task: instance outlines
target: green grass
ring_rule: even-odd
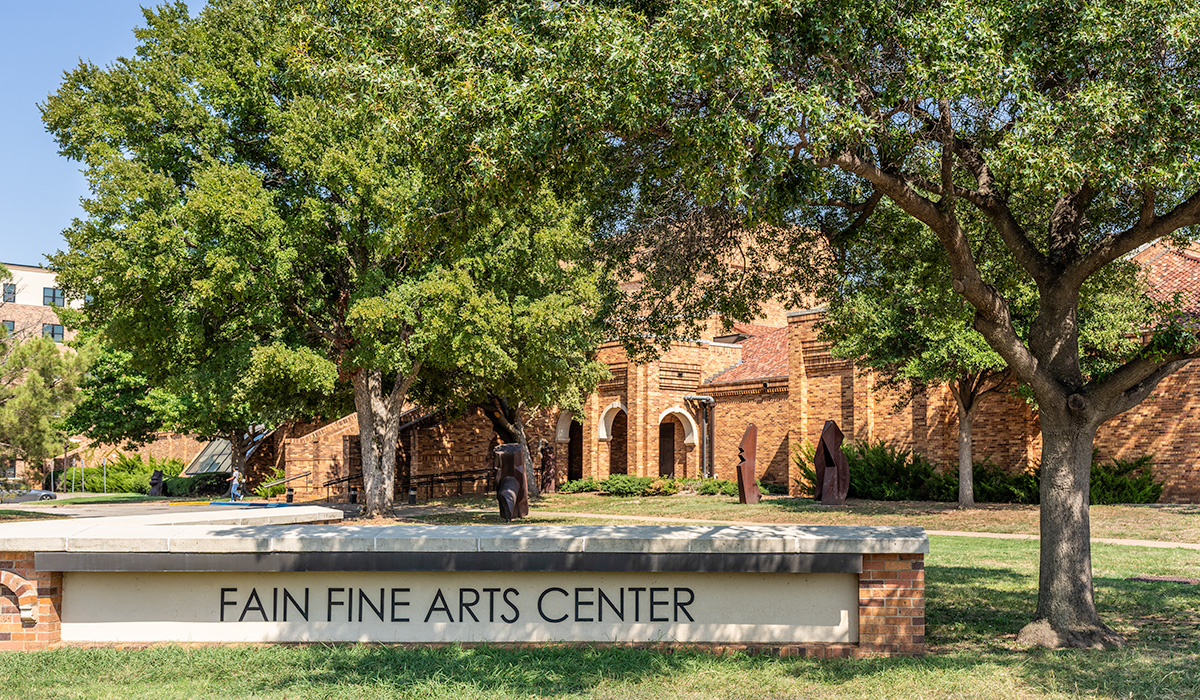
[[[1135,575],[1170,575],[1200,578],[1200,558],[1192,551],[1097,545],[1094,549],[1096,594],[1102,617],[1127,637],[1129,645],[1120,651],[1055,652],[1019,648],[1014,639],[1035,605],[1037,545],[1029,541],[933,537],[927,564],[927,636],[931,653],[923,658],[816,661],[740,655],[718,657],[686,649],[672,653],[614,648],[567,647],[515,650],[493,647],[417,647],[350,645],[194,647],[161,646],[135,650],[66,648],[53,651],[0,656],[0,697],[9,698],[446,698],[450,699],[583,698],[668,700],[674,698],[946,698],[1099,698],[1200,699],[1200,585],[1127,581]]]
[[[31,520],[52,519],[66,517],[58,514],[20,510],[0,509],[0,522],[10,522]]]
[[[119,503],[132,503],[171,500],[165,497],[151,496],[134,493],[117,493],[115,494],[85,494],[60,496],[55,500],[43,503],[56,504],[96,504]]]

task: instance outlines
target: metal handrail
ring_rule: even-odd
[[[269,488],[311,475],[311,471],[298,475],[277,480],[260,485],[261,488]]]

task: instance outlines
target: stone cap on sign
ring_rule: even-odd
[[[0,551],[127,553],[258,553],[351,552],[491,552],[631,554],[867,554],[928,552],[928,540],[923,528],[783,525],[683,525],[679,526],[597,525],[511,525],[477,526],[326,524],[341,517],[340,511],[312,506],[292,508],[87,519],[64,521],[35,521],[0,525]]]

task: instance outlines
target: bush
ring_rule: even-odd
[[[788,487],[784,484],[779,484],[757,480],[758,487],[762,493],[776,495],[788,495]]]
[[[655,481],[655,477],[641,477],[619,474],[611,476],[600,482],[600,491],[615,496],[639,496]]]
[[[205,473],[190,477],[171,476],[165,478],[164,485],[167,495],[177,497],[197,496],[204,497],[222,496],[229,493],[228,475],[224,473]]]
[[[267,499],[285,493],[287,486],[282,483],[268,488],[261,485],[255,488],[253,492],[261,498]],[[275,472],[263,483],[267,483],[284,479],[286,475],[284,469],[281,467],[275,470]]]
[[[131,493],[148,494],[150,477],[153,471],[162,470],[165,476],[174,476],[180,473],[185,466],[180,459],[166,459],[160,460],[150,457],[148,462],[143,462],[140,454],[121,454],[109,461],[106,466],[68,469],[63,472],[55,472],[55,486],[61,491],[81,491],[89,493]]]
[[[678,482],[674,479],[668,478],[660,478],[651,482],[645,489],[642,495],[647,496],[668,496],[677,494],[680,489]]]
[[[1164,483],[1153,480],[1153,455],[1146,455],[1132,460],[1112,460],[1111,465],[1093,459],[1090,484],[1090,504],[1097,505],[1155,503],[1160,498]]]
[[[584,478],[565,482],[558,487],[558,493],[568,493],[593,492],[601,490],[600,482],[592,478]]]
[[[736,483],[725,479],[707,479],[700,482],[696,490],[701,495],[715,495],[738,496],[738,488]]]
[[[1035,504],[1040,502],[1039,487],[1039,469],[1036,464],[1031,471],[1024,471],[1014,474],[1009,473],[993,463],[989,460],[973,465],[973,485],[974,497],[977,502]],[[956,473],[953,478],[955,490],[953,498],[946,500],[957,500],[957,491],[958,481]]]

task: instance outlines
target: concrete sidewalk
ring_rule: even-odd
[[[637,516],[544,511],[538,510],[539,515],[559,517],[599,518],[623,521],[633,521],[697,525],[698,524],[725,525],[777,525],[781,523],[768,523],[745,521],[708,520],[647,516]],[[1144,540],[1102,538],[1092,538],[1092,543],[1155,548],[1200,550],[1200,543],[1185,543]],[[1026,534],[953,531],[925,530],[928,536],[950,536],[1021,540],[1038,540],[1039,536]],[[460,509],[461,512],[481,512],[477,509]]]

